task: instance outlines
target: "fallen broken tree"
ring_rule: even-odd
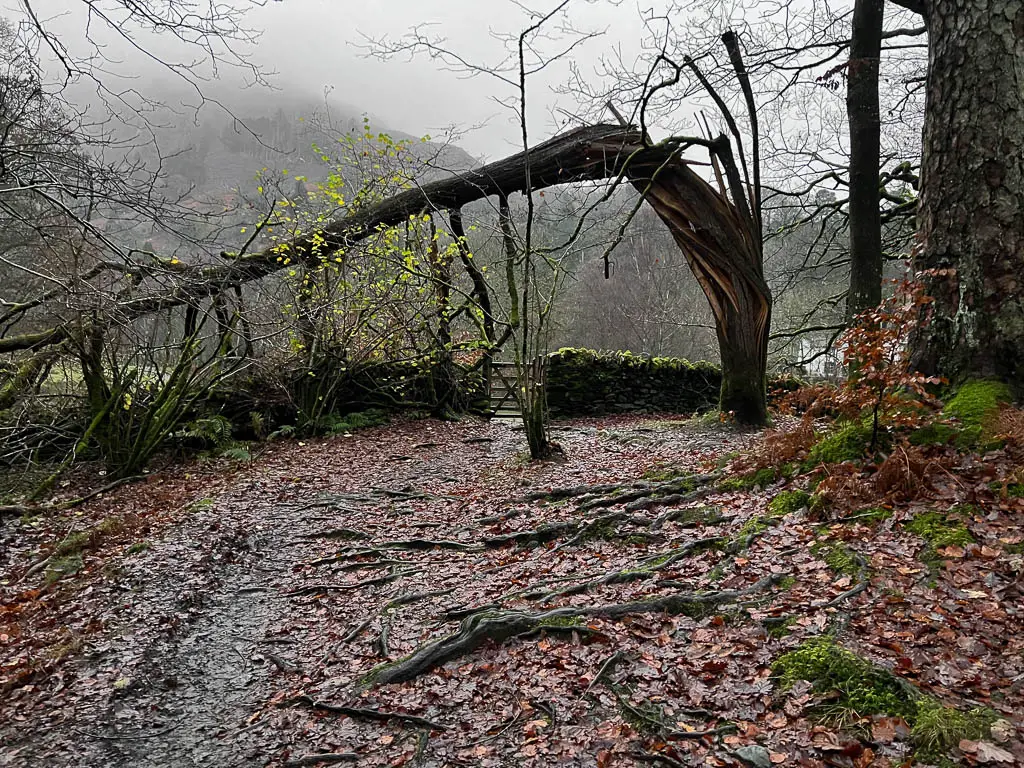
[[[463,205],[494,195],[503,196],[586,180],[613,179],[613,188],[627,180],[645,197],[670,229],[705,292],[714,311],[723,360],[723,409],[735,412],[742,421],[756,423],[763,420],[763,382],[770,295],[761,272],[759,235],[725,135],[713,140],[675,137],[653,145],[633,127],[597,125],[571,130],[528,150],[475,170],[408,190],[331,222],[321,230],[253,254],[230,258],[225,265],[167,267],[176,282],[172,287],[116,302],[92,323],[130,322],[146,315],[184,305],[191,306],[227,290],[272,275],[291,263],[317,263],[327,254],[341,251],[375,233],[425,211],[459,211]],[[77,326],[67,323],[45,329],[0,338],[0,353],[40,349],[71,339]],[[693,171],[681,156],[681,150],[696,143],[706,147],[725,168],[730,190],[715,188]]]

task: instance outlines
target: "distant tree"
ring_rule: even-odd
[[[878,305],[881,300],[883,261],[879,185],[881,125],[879,99],[879,75],[884,13],[884,0],[856,0],[853,13],[849,61],[847,67],[847,109],[850,143],[849,196],[850,278],[847,306],[848,319],[871,307]]]

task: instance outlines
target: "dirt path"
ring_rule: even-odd
[[[131,527],[89,552],[83,570],[28,598],[32,583],[4,585],[4,609],[50,643],[30,654],[33,663],[0,709],[0,766],[313,766],[313,756],[328,752],[336,763],[366,765],[740,765],[763,759],[786,764],[823,765],[815,734],[798,707],[774,710],[769,662],[796,639],[766,631],[783,621],[800,633],[867,630],[878,599],[807,551],[817,527],[796,514],[779,525],[751,525],[764,517],[772,492],[715,493],[710,486],[665,479],[702,471],[751,439],[720,429],[620,418],[608,423],[578,423],[557,432],[566,460],[537,465],[523,463],[521,435],[502,424],[405,422],[344,437],[277,445],[235,475],[180,469],[162,485],[117,493],[84,513],[96,519],[119,508],[152,517],[145,549],[132,545]],[[1019,677],[1024,657],[1003,647],[970,648],[990,679]],[[994,597],[991,622],[1020,626],[1020,617]],[[895,574],[876,589],[912,591],[920,578]],[[35,542],[6,531],[12,562]],[[904,747],[892,745],[878,764],[896,764]],[[944,685],[967,677],[949,660]],[[581,486],[625,485],[624,491],[587,493]],[[22,660],[27,638],[4,634],[17,653]],[[865,558],[892,546],[868,541]],[[177,511],[160,514],[174,495]],[[927,662],[902,649],[915,667]]]

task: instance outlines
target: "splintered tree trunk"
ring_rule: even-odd
[[[850,281],[847,302],[847,318],[880,304],[883,265],[880,209],[879,205],[880,115],[878,84],[884,9],[884,0],[857,0],[854,7],[848,69],[847,105],[850,139],[849,223],[850,233]]]
[[[767,424],[766,374],[768,337],[771,311],[771,293],[764,279],[759,229],[739,195],[734,195],[732,204],[682,161],[656,168],[639,164],[631,174],[633,183],[668,227],[708,300],[714,316],[721,357],[723,379],[720,396],[720,409],[731,414],[742,424],[757,426]],[[717,143],[717,154],[732,168],[728,140],[721,136]],[[739,186],[735,179],[729,186]]]
[[[923,143],[922,184],[919,219],[923,245],[915,266],[939,272],[926,278],[930,296],[934,297],[930,320],[914,341],[914,360],[920,371],[941,375],[956,383],[972,377],[996,377],[1021,390],[1024,379],[1024,7],[1019,0],[928,0],[926,18],[929,36],[929,72]]]
[[[739,307],[727,309],[724,323],[716,323],[722,365],[722,382],[719,407],[723,413],[732,413],[738,422],[749,425],[765,425],[768,420],[766,388],[767,345],[768,323],[758,326],[758,312],[763,305],[761,296],[740,286],[741,297]]]

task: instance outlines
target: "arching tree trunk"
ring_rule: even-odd
[[[929,73],[923,147],[922,187],[919,222],[923,245],[915,266],[938,271],[927,278],[929,294],[934,297],[930,321],[915,338],[914,360],[921,371],[944,376],[955,383],[974,377],[996,377],[1020,389],[1024,386],[1024,7],[1019,0],[928,0],[925,14],[929,35]]]

